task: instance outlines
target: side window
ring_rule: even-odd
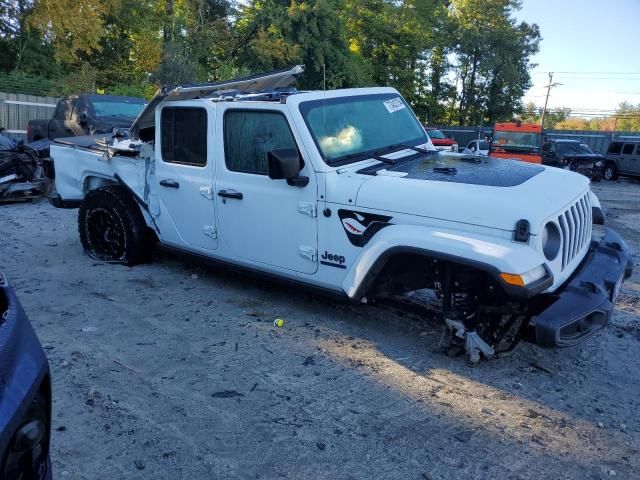
[[[612,142],[609,146],[607,154],[620,154],[622,147],[622,143],[616,142]]]
[[[640,155],[640,144],[638,144],[636,148],[636,155]]]
[[[74,120],[78,120],[79,116],[83,113],[87,114],[86,113],[85,102],[80,98],[79,98],[74,101],[73,106],[71,118]]]
[[[635,144],[625,144],[622,151],[623,154],[631,154],[633,153],[634,145]]]
[[[204,167],[207,162],[207,113],[205,109],[197,107],[164,107],[161,114],[161,146],[162,158],[164,162]]]
[[[68,99],[64,99],[58,102],[53,118],[57,120],[66,120],[70,105],[71,101]]]
[[[224,122],[225,154],[226,165],[229,170],[254,174],[268,175],[267,153],[273,149],[282,148],[297,148],[292,134],[285,116],[279,112],[261,111],[230,110],[225,113]]]

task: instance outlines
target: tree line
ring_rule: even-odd
[[[510,119],[524,109],[520,99],[530,86],[531,57],[539,50],[540,34],[537,25],[516,21],[515,14],[520,8],[520,0],[250,0],[239,2],[231,0],[0,0],[0,73],[12,77],[26,76],[58,81],[60,88],[103,90],[110,93],[150,97],[158,85],[197,81],[215,81],[304,63],[306,72],[297,84],[298,88],[329,89],[359,86],[389,85],[397,88],[411,104],[421,120],[429,124],[479,125]]]

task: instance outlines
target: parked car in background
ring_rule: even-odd
[[[40,140],[101,133],[110,133],[115,128],[128,129],[147,103],[144,98],[89,94],[82,94],[63,98],[57,103],[52,119],[40,120],[33,120],[28,123],[27,134],[28,142]]]
[[[607,180],[613,180],[617,179],[619,175],[640,176],[640,139],[635,140],[616,140],[611,142],[607,151],[603,176]]]
[[[489,154],[490,144],[486,140],[477,139],[468,143],[466,147],[462,153],[469,154],[473,154],[483,156],[488,156]]]
[[[51,390],[49,365],[43,350],[14,292],[0,271],[0,369],[2,373],[0,380],[0,479],[13,480],[50,480],[52,476],[49,455],[51,420]]]
[[[544,142],[541,152],[543,164],[560,168],[568,169],[585,175],[595,181],[601,180],[605,161],[605,157],[601,154],[593,152],[587,145],[576,140],[560,139],[549,139]]]
[[[524,123],[519,121],[515,122],[497,123],[494,126],[492,142],[490,153],[490,157],[509,159],[515,159],[530,163],[541,163],[540,151],[543,129],[539,124]]]
[[[431,128],[426,127],[425,129],[432,143],[436,150],[443,151],[449,151],[458,152],[458,143],[454,140],[446,137],[443,132],[437,129]]]
[[[4,129],[0,127],[0,202],[22,200],[38,197],[47,193],[49,185],[48,176],[44,164],[37,151],[3,134]]]

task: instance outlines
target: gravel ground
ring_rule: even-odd
[[[341,304],[265,280],[202,265],[168,252],[160,252],[154,264],[130,268],[96,262],[83,254],[77,234],[75,210],[57,210],[44,202],[0,206],[0,266],[13,284],[48,354],[53,376],[53,419],[52,457],[56,479],[431,479],[538,478],[563,479],[640,478],[640,274],[625,283],[613,323],[580,347],[555,351],[522,344],[513,355],[470,368],[460,359],[449,359],[437,351],[443,327],[434,321],[390,307]],[[594,186],[608,212],[608,221],[640,252],[640,183],[626,182],[604,183]],[[283,329],[273,327],[274,318],[286,319]]]

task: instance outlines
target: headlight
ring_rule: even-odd
[[[560,250],[561,242],[561,235],[557,225],[553,222],[548,222],[545,226],[542,233],[542,246],[543,252],[547,260],[552,261],[556,258]]]
[[[454,143],[451,147],[451,151],[456,152],[458,151],[458,144]]]
[[[603,165],[603,161],[601,160],[599,160],[595,162],[595,166],[598,167],[602,167]]]
[[[504,282],[510,285],[519,287],[523,287],[543,278],[547,275],[547,271],[543,264],[538,266],[522,274],[500,273],[500,276]]]

